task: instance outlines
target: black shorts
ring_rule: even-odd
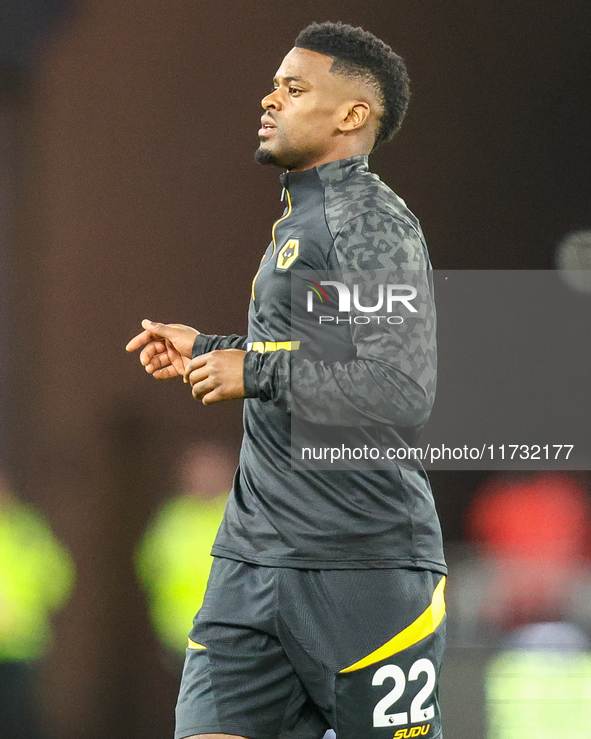
[[[438,679],[445,639],[444,576],[430,571],[405,569],[307,570],[261,566],[215,557],[205,597],[190,634],[176,712],[176,739],[203,733],[221,733],[256,739],[321,739],[326,729],[333,727],[339,739],[406,739],[417,736],[438,739],[442,736],[438,694]]]

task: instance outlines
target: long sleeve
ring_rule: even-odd
[[[365,426],[384,424],[410,428],[421,427],[428,418],[434,401],[436,377],[435,319],[432,290],[431,268],[421,233],[415,226],[386,212],[372,211],[349,220],[335,237],[332,261],[340,271],[340,281],[349,287],[351,295],[357,284],[359,306],[370,306],[376,304],[376,287],[381,282],[387,294],[387,284],[407,285],[416,289],[416,314],[402,307],[399,312],[404,320],[398,326],[376,321],[355,322],[355,317],[370,315],[361,308],[351,310],[350,339],[354,348],[354,358],[349,361],[331,361],[329,356],[319,362],[304,358],[297,352],[277,351],[265,354],[250,352],[246,355],[244,373],[247,396],[270,401],[301,419],[319,424],[345,426]],[[321,325],[318,343],[322,346]]]
[[[201,333],[196,338],[192,350],[192,358],[217,349],[229,349],[233,348],[240,349],[245,349],[247,337],[239,335],[209,335]]]

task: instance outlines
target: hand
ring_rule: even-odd
[[[225,400],[244,398],[243,368],[246,352],[238,349],[227,349],[225,350],[216,350],[196,357],[189,362],[184,373],[184,381],[191,384],[193,397],[200,400],[206,405]]]
[[[188,326],[177,324],[168,324],[154,323],[144,318],[141,325],[145,330],[132,338],[126,347],[127,352],[132,352],[144,346],[139,358],[148,373],[159,379],[166,379],[183,375],[191,357],[193,343],[200,332]]]

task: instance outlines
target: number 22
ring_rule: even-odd
[[[394,679],[394,688],[376,704],[373,714],[373,727],[381,727],[403,725],[409,723],[407,711],[391,714],[385,712],[402,697],[406,686],[406,678],[402,669],[396,665],[384,665],[377,670],[372,679],[372,685],[382,685],[387,678]],[[408,676],[409,681],[417,680],[421,673],[426,673],[427,679],[425,684],[411,702],[410,711],[410,723],[417,723],[434,718],[435,709],[433,704],[423,708],[424,703],[434,690],[436,679],[435,668],[429,659],[423,658],[414,662],[409,671]]]

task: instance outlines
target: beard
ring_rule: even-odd
[[[257,150],[256,150],[254,155],[255,161],[263,165],[275,165],[280,166],[278,159],[275,154],[269,150],[264,148],[261,144]]]
[[[298,154],[291,151],[287,152],[281,152],[280,154],[276,154],[260,145],[254,155],[255,161],[263,165],[274,165],[289,170],[296,167],[301,158]]]
[[[287,169],[296,167],[301,158],[301,154],[289,144],[289,143],[278,130],[277,135],[280,140],[274,144],[279,150],[276,154],[271,148],[267,148],[265,140],[259,139],[259,146],[254,155],[254,159],[259,163],[265,165],[272,165]]]

